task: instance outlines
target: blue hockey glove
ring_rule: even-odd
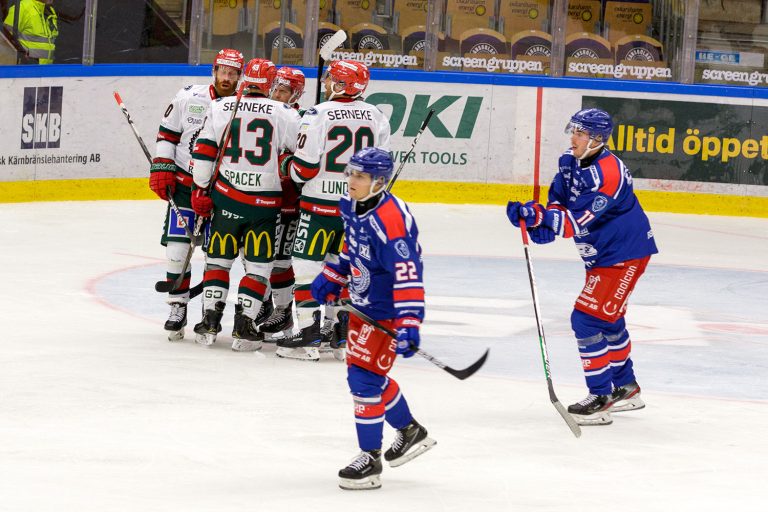
[[[395,324],[397,335],[396,353],[406,358],[412,357],[416,353],[415,349],[419,347],[420,343],[420,337],[419,330],[420,322],[417,318],[409,317],[398,318]]]
[[[539,244],[545,244],[550,243],[554,241],[556,236],[555,232],[547,226],[541,226],[528,231],[530,238],[534,243]]]
[[[319,304],[331,303],[337,300],[340,295],[342,287],[346,285],[347,279],[328,266],[324,266],[323,270],[313,281],[311,285],[311,295]]]
[[[520,219],[519,211],[522,203],[515,201],[510,201],[507,206],[506,213],[510,221],[515,227],[519,228],[519,217]]]
[[[531,229],[540,226],[545,219],[546,210],[542,205],[533,201],[532,200],[519,208],[519,217],[524,220],[527,228]]]

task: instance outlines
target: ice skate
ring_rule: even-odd
[[[410,424],[401,429],[397,430],[396,437],[391,447],[385,452],[384,456],[385,460],[389,462],[390,467],[396,467],[404,464],[424,453],[433,447],[436,443],[436,441],[428,437],[428,431],[414,419]]]
[[[612,419],[609,410],[612,403],[611,395],[597,395],[589,394],[585,399],[569,406],[568,411],[579,425],[611,425]]]
[[[320,313],[315,311],[313,323],[292,336],[277,341],[277,345],[276,356],[284,358],[311,361],[319,361],[320,357],[319,347],[321,342],[320,323]]]
[[[235,321],[232,333],[233,339],[231,350],[239,352],[252,352],[262,349],[262,343],[263,335],[256,330],[255,321],[243,314],[243,309],[241,305],[236,305]]]
[[[292,302],[285,306],[279,306],[272,311],[270,316],[257,326],[257,331],[264,334],[264,341],[269,341],[266,335],[269,335],[273,338],[287,337],[291,336],[294,323],[293,319]]]
[[[340,361],[345,361],[346,357],[346,350],[348,331],[348,323],[349,313],[345,311],[340,311],[337,315],[338,321],[334,326],[334,336],[330,343],[330,346],[333,352],[334,358]]]
[[[640,396],[641,389],[637,382],[632,382],[614,389],[611,397],[613,402],[609,409],[610,412],[621,412],[641,409],[645,407],[645,403]]]
[[[187,303],[175,302],[170,303],[171,309],[170,315],[164,325],[164,329],[168,331],[168,341],[181,341],[184,337],[184,328],[187,324]]]
[[[225,302],[220,301],[215,303],[214,309],[210,310],[204,310],[203,318],[201,322],[195,325],[194,330],[196,334],[196,343],[207,346],[211,346],[215,343],[217,335],[222,330],[221,321],[225,307]]]
[[[319,350],[320,354],[331,353],[332,351],[331,344],[333,340],[334,336],[334,327],[335,323],[331,318],[324,318],[320,329],[321,339]]]
[[[348,490],[363,490],[376,489],[381,487],[380,474],[382,473],[381,450],[373,450],[371,451],[363,451],[346,467],[340,470],[338,474],[340,478],[339,486],[343,489]]]

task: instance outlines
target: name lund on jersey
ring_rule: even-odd
[[[329,120],[344,120],[348,119],[361,120],[365,120],[372,121],[371,111],[365,110],[356,110],[358,109],[348,110],[337,109],[335,110],[329,110],[327,113]]]
[[[347,191],[348,185],[346,181],[336,181],[322,180],[322,193],[344,195],[348,192]]]

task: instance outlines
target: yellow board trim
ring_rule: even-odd
[[[105,178],[99,179],[31,181],[21,182],[0,182],[0,203],[43,201],[127,200],[152,199],[157,197],[148,187],[148,178]],[[401,180],[397,182],[393,191],[407,202],[445,203],[450,204],[487,204],[504,205],[510,200],[525,201],[532,197],[533,189],[532,185],[518,185]],[[768,218],[768,197],[742,196],[681,192],[653,191],[640,190],[635,192],[646,211],[756,217]],[[547,191],[545,186],[540,193],[545,200]]]

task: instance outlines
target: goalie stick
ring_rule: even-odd
[[[411,344],[411,349],[416,353],[429,361],[448,373],[461,380],[466,379],[478,371],[484,364],[489,354],[489,349],[486,349],[485,353],[474,363],[467,368],[459,370],[452,368],[415,345]],[[347,301],[342,301],[341,307],[351,313],[357,316],[379,330],[385,333],[394,339],[397,339],[397,333],[381,324],[356,308],[352,304]]]
[[[342,30],[339,30],[325,42],[319,51],[316,87],[315,104],[320,104],[323,68],[325,62],[330,60],[334,51],[346,41],[347,37],[346,32]]]
[[[190,243],[181,272],[177,278],[173,281],[164,280],[156,282],[155,287],[156,292],[166,293],[179,288],[183,281],[188,267],[189,267],[197,240],[201,237],[202,229],[206,217],[198,215],[195,224],[194,233],[190,239]],[[232,113],[225,129],[219,142],[219,146],[216,157],[214,161],[214,170],[206,192],[209,194],[218,174],[225,147],[229,144],[232,124],[238,110],[245,87],[244,83],[239,88]]]
[[[387,192],[391,191],[392,188],[396,180],[400,174],[403,168],[405,163],[413,152],[418,141],[421,135],[426,128],[434,113],[434,109],[431,109],[428,113],[423,122],[412,143],[411,147],[405,157],[402,161],[392,178],[389,182],[386,189]]]
[[[558,412],[563,418],[576,438],[581,437],[581,429],[573,417],[568,413],[563,405],[558,399],[555,393],[551,376],[550,365],[541,316],[537,290],[533,270],[532,261],[529,250],[528,234],[524,220],[520,219],[520,226],[529,279],[533,301],[534,309],[538,332],[539,342],[545,374],[547,382],[550,400]]]
[[[147,147],[139,133],[131,117],[118,92],[114,90],[113,94],[116,101],[131,128],[149,163],[152,164],[152,160],[151,155]],[[170,187],[166,187],[166,191],[169,203],[174,210],[181,224],[185,231],[187,236],[191,238],[192,234],[183,215],[173,199],[171,192]]]

